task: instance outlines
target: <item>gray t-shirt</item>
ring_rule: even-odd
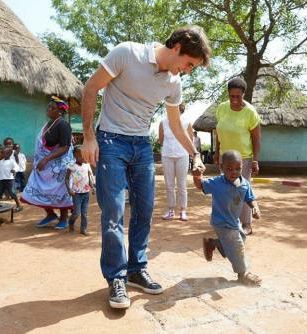
[[[147,136],[149,133],[150,122],[155,110],[160,102],[165,101],[165,103],[171,106],[178,106],[181,102],[181,80],[179,75],[173,75],[169,72],[158,72],[158,67],[155,56],[154,49],[156,43],[146,45],[132,42],[124,42],[115,47],[106,57],[102,62],[102,65],[109,74],[114,78],[107,86],[104,91],[103,111],[100,116],[100,130],[127,135]]]

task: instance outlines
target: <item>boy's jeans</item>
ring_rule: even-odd
[[[87,224],[88,224],[87,220],[87,216],[89,201],[89,192],[85,192],[87,193],[76,193],[73,197],[73,211],[71,216],[69,220],[69,224],[74,224],[76,220],[80,215],[81,213],[81,223],[80,230],[85,231],[87,228]]]
[[[149,236],[154,200],[154,164],[151,144],[148,136],[129,136],[101,131],[97,131],[97,139],[99,146],[99,161],[97,165],[96,183],[98,203],[102,211],[101,217],[102,231],[101,271],[109,283],[116,278],[122,278],[126,279],[128,273],[136,272],[147,266],[147,259],[146,250]],[[124,226],[125,192],[128,185],[131,213],[128,236],[129,245],[128,254],[128,261],[124,241]]]
[[[231,263],[235,273],[245,273],[247,270],[247,263],[245,253],[245,246],[244,244],[246,237],[241,227],[237,230],[221,227],[213,226],[215,231],[222,246],[225,254],[228,259]]]

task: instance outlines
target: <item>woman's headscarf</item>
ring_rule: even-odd
[[[69,108],[69,107],[68,103],[56,96],[52,96],[51,99],[52,102],[56,103],[56,104],[58,108],[59,109],[63,112],[66,112]]]

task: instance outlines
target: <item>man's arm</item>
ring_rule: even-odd
[[[98,69],[87,82],[83,91],[81,106],[81,111],[83,122],[83,126],[84,142],[82,148],[82,155],[86,162],[90,163],[91,165],[96,166],[96,161],[98,161],[99,151],[95,136],[93,125],[94,116],[96,107],[96,98],[99,90],[105,88],[108,84],[113,78],[104,68],[102,65]]]
[[[259,125],[249,132],[251,133],[251,136],[253,151],[253,156],[252,169],[253,175],[257,175],[259,171],[259,167],[258,163],[260,151],[261,135],[261,129],[260,125]]]

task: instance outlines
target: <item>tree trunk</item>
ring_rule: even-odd
[[[247,88],[244,97],[244,99],[250,103],[252,103],[253,93],[256,83],[258,72],[260,68],[260,60],[256,50],[253,47],[253,50],[248,50],[247,59],[247,64],[246,69],[244,75],[245,80],[247,84]]]

